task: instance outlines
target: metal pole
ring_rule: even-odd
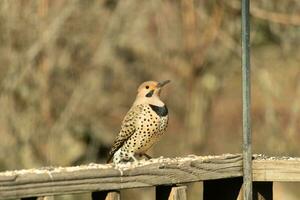
[[[249,14],[250,0],[242,0],[242,8],[241,12],[242,18],[242,76],[243,110],[243,194],[244,200],[252,200],[252,163],[251,130],[251,112],[250,108],[251,98],[251,93],[250,70],[250,43],[249,45],[250,37],[250,18]]]

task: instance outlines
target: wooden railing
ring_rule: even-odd
[[[242,178],[243,174],[242,157],[240,154],[227,154],[218,156],[191,156],[179,158],[160,158],[134,163],[129,163],[116,166],[109,164],[105,165],[101,164],[91,164],[82,166],[49,168],[9,171],[0,173],[0,199],[36,199],[40,197],[90,192],[92,200],[111,199],[120,199],[120,190],[128,188],[156,187],[156,199],[173,199],[182,200],[187,199],[185,183],[203,181],[203,199],[236,199],[242,186]],[[272,185],[273,181],[300,181],[300,159],[296,158],[275,158],[256,155],[253,158],[253,199],[263,199],[268,200],[272,199]]]

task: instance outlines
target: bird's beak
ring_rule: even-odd
[[[170,81],[171,80],[167,80],[163,81],[160,81],[157,86],[159,88],[160,88],[169,83]]]

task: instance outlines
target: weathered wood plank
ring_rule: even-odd
[[[300,158],[285,158],[287,157],[279,158],[273,158],[275,157],[267,158],[262,157],[264,158],[256,157],[253,163],[253,181],[271,181],[277,182],[275,181],[282,182],[299,182],[300,180]]]
[[[237,155],[227,154],[228,155],[203,157],[193,156],[182,158],[168,159],[152,159],[144,162],[122,165],[115,167],[111,165],[104,165],[92,164],[85,166],[59,168],[55,168],[24,170],[5,172],[0,173],[0,199],[21,198],[36,196],[46,196],[86,192],[114,190],[118,190],[128,188],[144,187],[162,185],[171,185],[197,181],[210,180],[239,177],[242,177],[242,160],[241,155]],[[300,181],[300,158],[270,158],[262,156],[254,156],[253,167],[253,181]]]
[[[117,190],[125,188],[131,188],[152,186],[161,185],[171,185],[189,182],[242,176],[242,160],[241,155],[237,155],[227,154],[229,155],[203,157],[191,156],[183,158],[168,159],[152,159],[148,161],[131,164],[121,165],[115,168],[111,165],[93,165],[77,167],[62,168],[58,168],[43,170],[30,170],[0,173],[0,199],[21,198],[31,196],[43,196],[63,194],[109,190]]]
[[[273,182],[253,182],[253,200],[273,200]]]
[[[118,191],[100,191],[98,192],[93,192],[92,195],[92,200],[120,200],[120,192]]]
[[[171,193],[169,199],[170,200],[187,200],[187,186],[175,186],[177,187],[172,187]]]
[[[164,186],[157,186],[156,189],[156,200],[185,200],[187,199],[187,195],[186,193],[187,187],[182,185],[183,186],[166,186],[162,185]]]
[[[203,200],[220,199],[232,200],[236,200],[238,197],[241,188],[243,183],[243,181],[242,177],[236,177],[238,178],[233,178],[214,180],[207,180],[203,182]]]

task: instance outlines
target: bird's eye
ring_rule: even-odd
[[[149,86],[144,87],[147,89],[149,89]]]

